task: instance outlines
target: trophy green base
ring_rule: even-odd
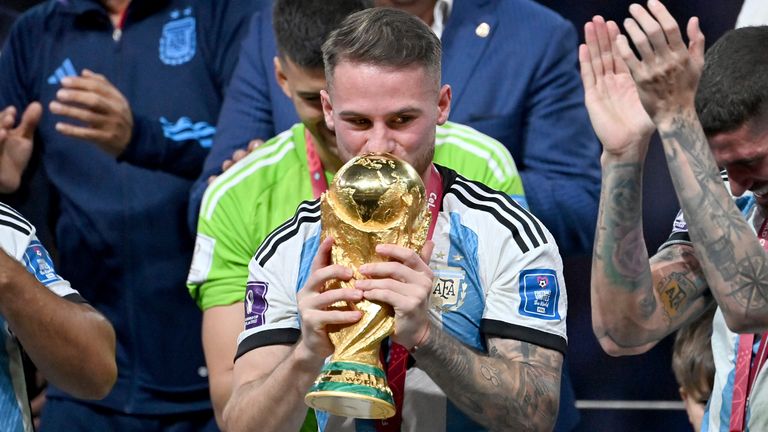
[[[336,361],[325,365],[316,381],[305,397],[305,403],[312,408],[324,411],[334,415],[364,419],[383,419],[392,417],[395,413],[395,408],[392,393],[387,384],[384,371],[380,368],[356,362]]]

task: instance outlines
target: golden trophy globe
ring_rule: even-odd
[[[353,270],[355,276],[349,281],[331,281],[326,284],[325,290],[354,286],[355,281],[364,278],[357,269],[363,264],[385,260],[374,252],[377,244],[397,244],[419,252],[426,239],[430,221],[425,194],[425,187],[418,173],[407,163],[389,154],[368,154],[352,159],[339,170],[328,190],[321,198],[322,238],[332,236],[335,240],[331,253],[333,263],[345,265]],[[354,303],[340,302],[331,306],[341,310],[360,310],[364,314],[359,321],[351,325],[328,327],[328,334],[336,349],[305,397],[306,405],[339,416],[367,419],[380,419],[392,417],[395,413],[393,398],[380,358],[380,344],[394,329],[394,312],[390,305],[364,300]]]

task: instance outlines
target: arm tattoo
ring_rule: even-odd
[[[684,113],[679,113],[674,120],[671,127],[661,135],[665,143],[665,153],[669,163],[674,185],[688,221],[689,231],[695,247],[703,261],[703,270],[716,296],[721,300],[726,300],[726,304],[720,304],[727,310],[732,310],[737,305],[744,310],[745,315],[768,312],[768,271],[765,254],[755,239],[754,232],[728,196],[705,137],[696,119]],[[690,171],[695,181],[685,174]],[[729,298],[735,304],[727,304]]]
[[[458,407],[477,422],[492,430],[535,431],[553,427],[558,408],[562,354],[527,343],[512,340],[494,339],[489,344],[490,349],[487,356],[465,346],[443,331],[433,327],[427,342],[416,354],[417,365],[423,369]]]
[[[595,250],[595,259],[602,261],[607,275],[613,282],[631,292],[640,286],[639,281],[646,282],[650,280],[641,223],[642,205],[642,191],[640,182],[642,166],[638,163],[627,163],[608,166],[604,175],[603,191],[607,191],[603,197],[601,209],[601,230],[606,231],[600,233]],[[656,306],[651,302],[646,306],[650,314]]]
[[[738,264],[737,287],[729,294],[747,309],[747,313],[751,310],[767,310],[768,302],[766,295],[768,291],[765,284],[768,279],[768,270],[765,259],[761,257],[746,257]]]
[[[684,273],[673,272],[659,282],[659,290],[661,298],[661,302],[664,308],[665,315],[670,318],[677,316],[681,308],[684,304],[689,292],[695,291],[693,286]]]
[[[654,301],[657,297],[661,306],[658,310],[655,325],[647,325],[645,331],[627,331],[620,329],[605,328],[601,333],[596,330],[596,335],[599,339],[606,338],[610,340],[617,346],[624,348],[635,348],[657,341],[694,317],[711,305],[714,299],[710,298],[702,295],[709,289],[703,276],[699,263],[690,246],[680,245],[675,245],[664,249],[651,258],[651,265],[655,268],[654,273],[658,275],[651,290],[638,299],[642,317],[643,302]]]
[[[653,291],[651,274],[642,229],[642,163],[611,163],[603,166],[603,181],[600,203],[598,227],[596,235],[593,260],[593,271],[600,275],[598,282],[593,279],[592,298],[623,298],[623,308],[636,320],[648,321],[652,320],[657,310],[657,300]],[[601,327],[595,327],[595,334],[598,339],[607,339],[617,346],[628,348],[647,344],[649,335],[627,329],[622,323],[627,317],[617,317],[617,312],[603,302],[597,302],[611,309],[600,313],[606,316]]]

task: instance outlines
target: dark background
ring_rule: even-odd
[[[583,408],[588,401],[679,401],[676,384],[670,369],[672,339],[668,338],[651,351],[641,356],[612,358],[603,353],[592,333],[590,314],[589,287],[590,256],[568,258],[564,261],[570,303],[568,321],[569,347],[569,364],[582,419],[578,432],[607,431],[629,432],[658,431],[691,431],[684,410],[640,410]],[[649,153],[644,182],[644,224],[648,248],[652,253],[666,239],[678,208],[658,139],[654,139]],[[679,0],[664,2],[684,29],[688,17],[697,15],[707,39],[707,47],[726,31],[734,26],[742,1],[706,0]],[[538,0],[543,4],[555,10],[573,22],[583,41],[583,24],[596,13],[620,23],[628,14],[629,1],[595,0]],[[2,0],[0,7],[0,41],[4,40],[14,19],[24,10],[40,2],[39,0]],[[39,200],[27,204],[24,210],[34,212],[46,206]],[[8,197],[0,197],[4,201],[14,201]]]

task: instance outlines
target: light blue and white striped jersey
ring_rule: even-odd
[[[562,263],[554,238],[539,221],[507,195],[489,189],[482,184],[470,181],[443,167],[438,167],[443,180],[444,196],[433,237],[435,245],[430,262],[434,275],[430,313],[442,329],[466,345],[482,352],[487,352],[486,340],[489,336],[516,339],[563,352],[567,347],[566,325],[567,297],[562,274]],[[270,234],[251,260],[249,281],[246,290],[246,326],[238,341],[238,356],[258,347],[296,342],[301,334],[296,296],[309,276],[311,263],[319,246],[321,233],[319,200],[302,202],[293,218]],[[436,432],[481,431],[485,430],[454,406],[417,363],[406,374],[402,431]],[[340,418],[316,412],[319,431],[376,431],[372,421]]]
[[[61,297],[79,297],[78,293],[70,287],[70,284],[55,272],[52,261],[48,253],[35,236],[35,228],[18,213],[7,205],[0,203],[0,249],[21,263],[44,285]],[[0,389],[0,432],[32,432],[32,426],[21,355],[21,349],[16,338],[12,335],[4,318],[0,316]]]
[[[713,333],[711,342],[716,371],[711,395],[702,422],[701,432],[728,432],[731,413],[733,389],[735,374],[735,362],[738,349],[739,335],[729,330],[721,310],[718,308],[713,319]],[[747,432],[768,431],[768,376],[764,367],[758,375],[750,395],[746,421]],[[733,197],[737,206],[741,211],[756,233],[765,218],[758,206],[752,193],[748,191],[739,197]],[[665,243],[660,246],[661,250],[673,244],[691,244],[684,216],[681,210],[676,217],[671,235]],[[757,352],[760,341],[758,336],[753,344],[753,353]],[[726,188],[730,191],[727,177],[723,171],[722,175]]]

